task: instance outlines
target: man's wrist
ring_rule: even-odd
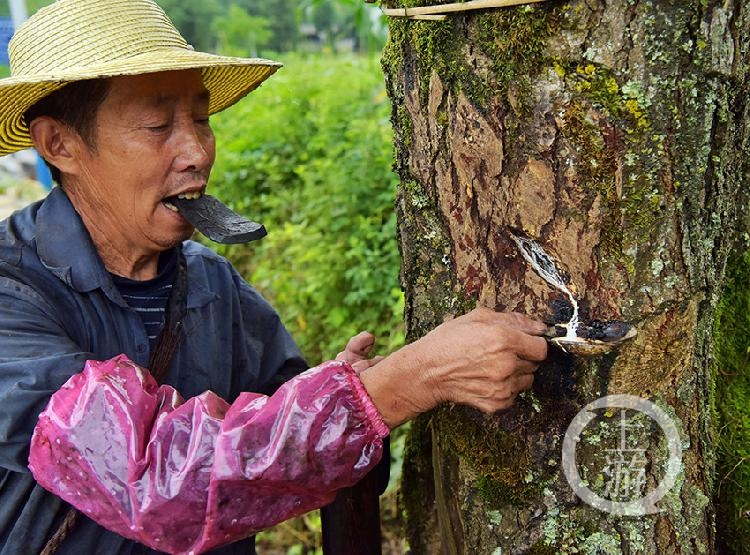
[[[437,404],[432,395],[431,388],[425,383],[427,374],[419,358],[410,344],[386,357],[376,365],[363,371],[359,375],[361,381],[386,424],[392,429],[423,412],[427,411]]]

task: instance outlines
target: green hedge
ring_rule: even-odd
[[[251,246],[218,246],[219,252],[232,260],[242,274],[274,304],[311,364],[333,357],[351,336],[365,328],[377,335],[380,352],[390,350],[403,344],[403,297],[398,284],[399,258],[393,205],[397,180],[392,171],[392,139],[390,108],[378,60],[374,57],[285,55],[285,67],[237,105],[211,119],[218,143],[218,158],[208,190],[245,215],[263,223],[270,235]]]

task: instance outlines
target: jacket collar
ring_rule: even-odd
[[[62,188],[55,187],[40,206],[37,215],[37,252],[44,266],[69,286],[80,292],[87,292],[101,287],[111,297],[109,290],[115,288],[82,220]],[[118,293],[113,299],[121,299]]]

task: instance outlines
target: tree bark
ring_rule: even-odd
[[[507,411],[489,416],[461,406],[445,406],[413,422],[405,461],[402,495],[413,553],[716,553],[714,493],[716,431],[712,408],[713,319],[728,256],[745,227],[748,181],[748,65],[750,61],[750,7],[739,0],[577,0],[565,2],[555,0],[535,5],[449,15],[445,21],[389,20],[391,34],[383,62],[393,112],[400,190],[397,202],[409,339],[417,338],[445,319],[478,305],[525,313],[548,322],[564,321],[569,310],[565,297],[542,280],[525,264],[508,232],[511,227],[527,234],[558,260],[579,302],[584,320],[624,320],[634,324],[639,334],[616,352],[592,359],[575,358],[556,349],[537,373],[534,388]],[[637,517],[618,517],[588,506],[574,494],[561,469],[561,445],[569,424],[584,405],[604,396],[624,393],[649,399],[671,416],[681,433],[683,466],[676,484],[658,504],[661,513]],[[577,464],[592,489],[607,479],[602,467],[603,454],[620,435],[616,418],[604,413],[577,445]],[[632,440],[648,453],[647,486],[653,490],[663,475],[667,455],[663,432],[654,425],[632,430]],[[388,8],[415,4],[392,0]]]

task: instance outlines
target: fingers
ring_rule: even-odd
[[[361,373],[365,370],[374,366],[383,360],[385,358],[382,356],[376,356],[371,359],[367,359],[355,362],[351,364],[357,374]]]
[[[382,361],[384,357],[378,356],[369,359],[367,358],[374,345],[375,339],[374,335],[364,330],[349,340],[345,349],[336,356],[336,360],[348,362],[358,374]]]
[[[345,351],[348,351],[353,354],[360,357],[366,357],[373,347],[375,342],[375,336],[368,331],[364,331],[351,338],[347,344]]]
[[[512,394],[514,397],[519,393],[526,390],[530,389],[532,387],[534,379],[534,373],[527,373],[525,374],[519,374],[516,379],[516,382],[514,390]]]
[[[515,351],[518,357],[527,361],[540,362],[544,361],[547,357],[548,349],[548,343],[544,338],[537,336],[521,333],[515,347]]]
[[[533,319],[523,314],[515,312],[500,312],[484,307],[479,307],[469,313],[470,317],[483,320],[487,320],[516,329],[526,334],[538,336],[542,335],[547,331],[548,326],[539,320]]]
[[[522,314],[516,313],[507,313],[504,315],[508,321],[509,320],[508,324],[520,331],[529,335],[540,336],[544,334],[547,330],[548,326],[542,322],[528,317]]]
[[[372,349],[374,345],[375,339],[374,335],[366,331],[363,331],[350,339],[347,344],[345,350],[341,352],[336,356],[336,360],[342,360],[350,363],[354,363],[366,359],[368,354]]]
[[[518,395],[524,391],[531,389],[534,379],[533,373],[518,374],[514,379],[508,380],[507,389],[499,392],[492,398],[484,399],[475,405],[480,411],[490,414],[510,408],[515,402]]]
[[[542,322],[530,318],[522,314],[516,313],[502,313],[484,308],[479,308],[472,312],[480,319],[486,319],[498,326],[498,336],[504,335],[510,348],[522,359],[540,362],[546,359],[548,343],[542,336],[547,330],[547,326]]]
[[[539,365],[537,362],[531,361],[524,359],[519,358],[516,367],[516,373],[519,375],[533,375],[537,370]]]

